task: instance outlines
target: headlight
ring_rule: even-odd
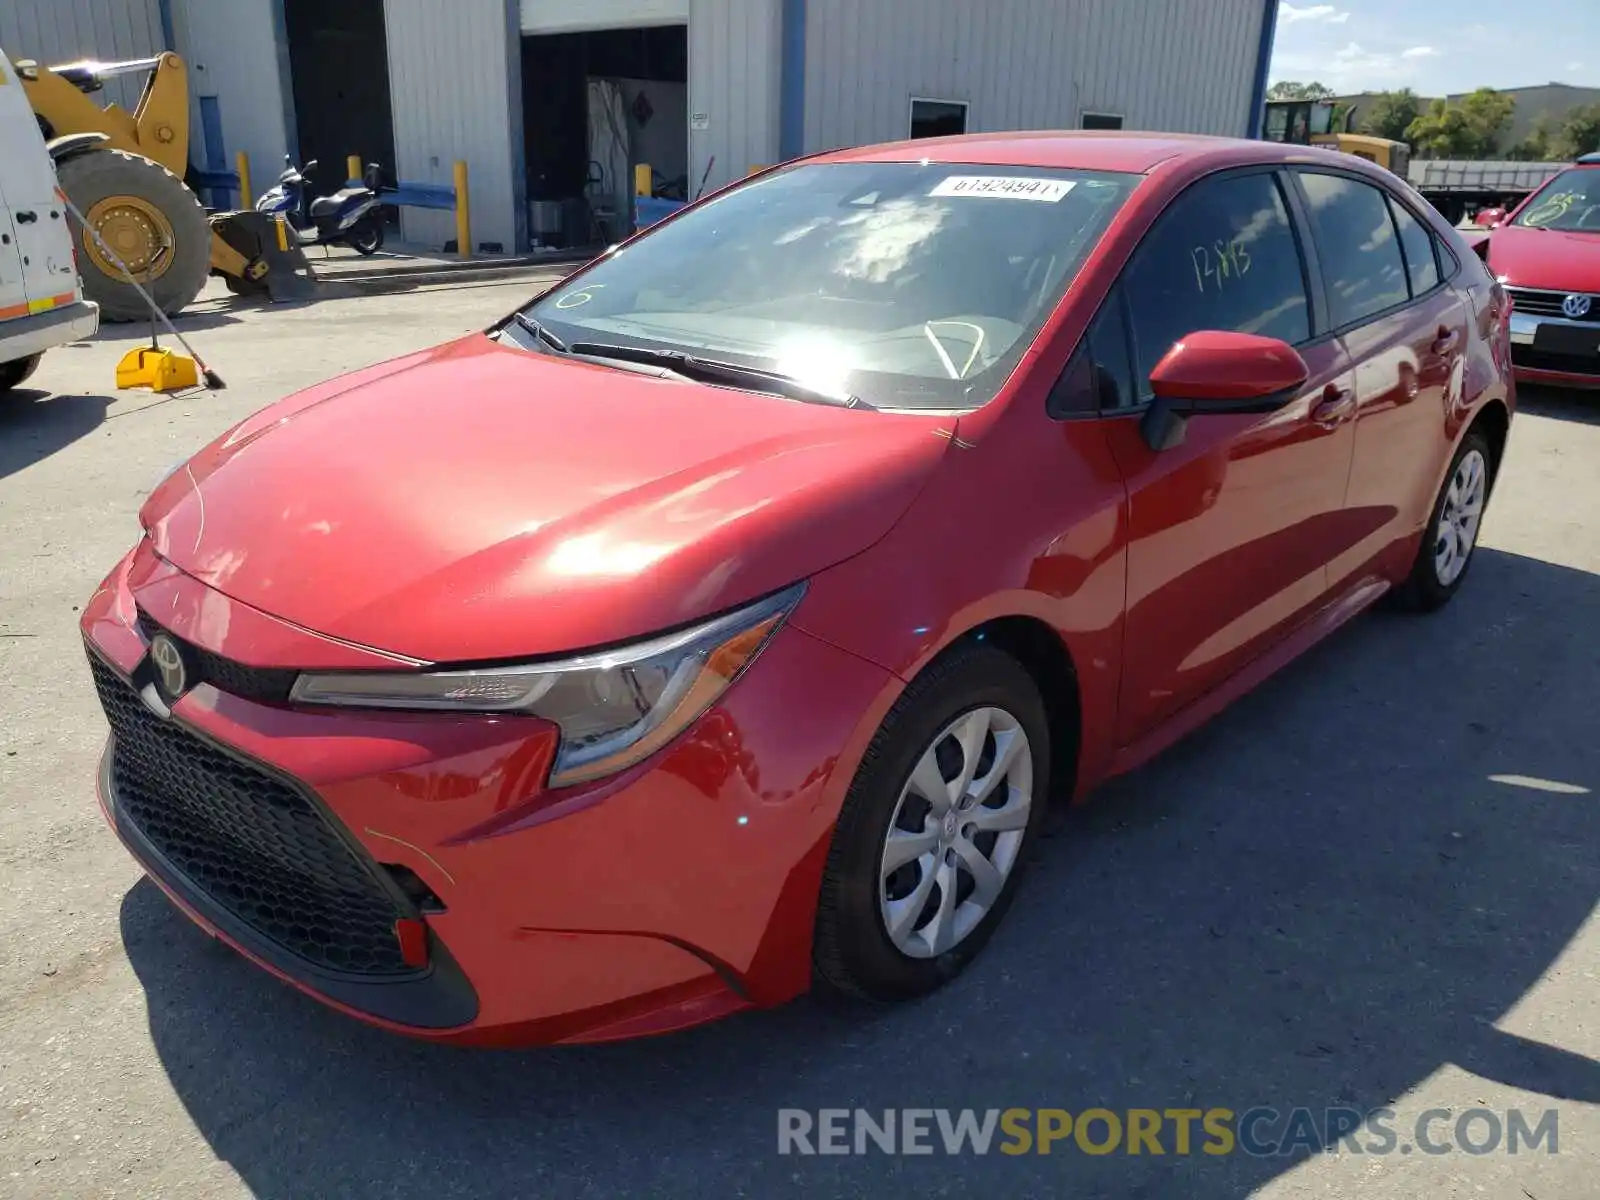
[[[291,692],[292,701],[308,704],[534,715],[557,724],[562,738],[549,780],[553,788],[612,774],[650,755],[695,721],[750,664],[804,593],[803,583],[783,592],[697,626],[633,644],[565,659],[486,669],[393,673],[361,672],[301,674]]]

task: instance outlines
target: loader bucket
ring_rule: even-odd
[[[241,295],[264,294],[275,303],[308,298],[314,289],[315,275],[301,248],[280,219],[252,211],[244,210],[211,215],[210,222],[213,235],[211,270],[223,278],[230,291]]]

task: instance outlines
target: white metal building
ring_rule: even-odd
[[[456,159],[470,165],[474,240],[482,247],[518,250],[551,231],[573,193],[625,203],[635,162],[650,162],[667,191],[717,186],[758,167],[818,149],[962,129],[1120,127],[1245,135],[1257,127],[1276,15],[1276,0],[382,0],[54,0],[7,0],[0,8],[0,47],[46,61],[137,57],[173,45],[191,65],[195,165],[226,168],[238,149],[248,152],[258,186],[275,174],[285,154],[322,158],[325,171],[341,174],[345,154],[381,161],[401,181],[448,185]],[[449,214],[408,208],[402,218],[407,240],[438,246],[453,234]]]

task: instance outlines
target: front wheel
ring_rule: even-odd
[[[1492,482],[1492,453],[1484,433],[1475,429],[1468,432],[1456,454],[1436,502],[1410,575],[1395,595],[1401,608],[1419,612],[1433,612],[1448,602],[1461,587],[1473,557]]]
[[[382,222],[376,213],[368,213],[358,220],[346,236],[347,243],[361,255],[370,256],[382,248],[384,241],[384,230]]]
[[[955,650],[913,682],[884,720],[844,801],[830,850],[819,897],[813,962],[819,980],[846,994],[879,1001],[908,999],[931,991],[963,970],[984,946],[1011,903],[1027,852],[1042,822],[1048,789],[1050,740],[1044,704],[1030,676],[1013,658],[995,648],[975,643]]]
[[[88,222],[87,228],[72,218],[77,264],[86,297],[99,303],[101,319],[107,322],[143,320],[150,316],[145,300],[122,272],[125,267],[165,315],[174,315],[196,298],[208,278],[212,236],[206,213],[198,198],[177,176],[153,160],[119,150],[96,149],[67,158],[56,166],[59,185]]]

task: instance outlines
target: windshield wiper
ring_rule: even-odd
[[[512,314],[512,320],[546,346],[560,354],[569,354],[569,346],[537,320],[521,311],[517,311]]]
[[[565,349],[574,356],[660,366],[688,378],[704,382],[727,383],[781,395],[794,399],[839,407],[870,409],[874,406],[852,394],[814,386],[788,375],[718,359],[703,358],[679,351],[661,350],[598,342],[574,342]]]

